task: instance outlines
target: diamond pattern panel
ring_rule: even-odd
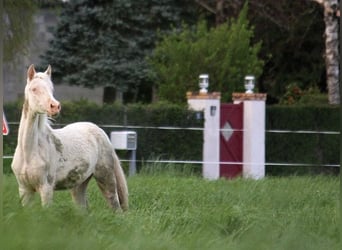
[[[228,142],[234,131],[233,130],[229,122],[227,120],[224,125],[221,129],[221,133],[224,138],[226,142]]]

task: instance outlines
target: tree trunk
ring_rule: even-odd
[[[226,17],[224,13],[224,8],[223,3],[224,5],[224,0],[217,0],[216,3],[216,26],[218,26],[226,21]]]
[[[327,81],[329,100],[329,104],[340,104],[339,87],[339,38],[338,34],[339,30],[338,23],[338,19],[336,16],[336,11],[330,12],[325,11],[324,19],[326,27],[325,28],[325,33],[326,39],[325,43],[326,47],[326,57],[325,59],[326,63]],[[325,1],[325,5],[329,2],[330,7],[334,2],[337,6],[337,0]]]
[[[326,73],[329,104],[340,104],[339,85],[339,27],[337,14],[338,6],[338,0],[314,0],[323,6],[324,10],[325,34],[325,53]]]
[[[121,104],[123,103],[123,96],[122,92],[113,87],[110,87],[108,86],[104,88],[103,99],[103,103],[111,104],[112,103],[116,101],[117,102]]]

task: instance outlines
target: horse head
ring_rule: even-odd
[[[25,101],[28,102],[29,108],[32,112],[42,114],[47,114],[50,116],[56,115],[60,112],[61,106],[59,102],[54,98],[53,93],[53,84],[51,80],[51,66],[49,65],[45,72],[36,72],[33,64],[28,68],[27,75],[27,82],[25,90]]]

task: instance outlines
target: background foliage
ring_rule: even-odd
[[[150,70],[145,59],[154,48],[158,31],[163,34],[171,29],[171,25],[178,27],[182,21],[191,22],[195,21],[194,9],[188,7],[191,1],[171,0],[154,0],[150,1],[140,0],[103,0],[99,1],[89,0],[77,0],[67,2],[62,10],[59,23],[54,33],[54,38],[51,42],[49,49],[43,55],[44,62],[54,65],[54,75],[56,83],[61,83],[75,85],[82,85],[90,88],[97,86],[110,87],[125,93],[126,100],[136,101],[138,100],[146,102],[151,100],[152,84],[149,74]],[[106,101],[113,101],[114,95],[106,96],[112,99]]]
[[[261,47],[261,43],[252,44],[253,32],[253,28],[249,27],[249,22],[247,18],[247,5],[245,5],[238,18],[215,28],[209,28],[204,20],[198,23],[195,31],[191,27],[185,26],[180,33],[175,32],[170,35],[164,37],[162,41],[156,47],[153,54],[150,59],[152,68],[155,73],[155,79],[158,89],[158,94],[160,99],[179,103],[186,102],[184,92],[198,90],[198,76],[203,73],[208,73],[210,80],[209,91],[220,91],[223,102],[230,101],[232,92],[243,90],[244,75],[252,74],[258,77],[262,73],[263,61],[257,58]]]
[[[245,4],[243,0],[231,1],[227,0],[217,1],[207,0],[195,1],[191,0],[133,1],[111,0],[76,0],[65,3],[60,0],[22,0],[18,1],[4,1],[4,56],[6,62],[27,52],[33,27],[34,13],[41,8],[54,8],[59,15],[59,23],[54,33],[55,37],[44,57],[42,64],[51,63],[56,70],[55,83],[68,84],[82,84],[90,87],[103,85],[107,89],[118,87],[125,91],[124,98],[127,102],[141,101],[148,102],[152,99],[152,86],[159,83],[150,78],[152,69],[147,65],[145,58],[150,55],[156,45],[158,30],[162,35],[171,31],[171,24],[178,32],[182,22],[192,25],[200,18],[205,19],[211,29],[218,28],[220,24],[237,17]],[[286,92],[286,87],[295,84],[304,91],[316,86],[322,93],[326,93],[325,65],[323,56],[324,52],[324,29],[323,8],[313,0],[290,1],[286,0],[250,0],[247,16],[253,27],[252,45],[262,40],[259,56],[265,63],[262,73],[257,80],[259,90],[268,93],[268,104],[277,103]],[[115,96],[114,92],[106,91],[111,98]],[[197,81],[198,75],[189,81]],[[216,5],[219,11],[215,12],[216,3],[222,3]],[[205,4],[214,9],[205,8]],[[220,22],[216,22],[219,15]]]
[[[326,85],[324,51],[324,29],[325,27],[322,7],[314,1],[310,0],[293,1],[283,0],[250,0],[249,19],[255,28],[254,31],[256,41],[260,40],[263,42],[260,54],[265,63],[263,73],[258,80],[259,90],[268,93],[268,102],[273,103],[278,101],[286,91],[287,86],[296,83],[303,91],[313,87],[317,88],[325,94],[327,90]]]

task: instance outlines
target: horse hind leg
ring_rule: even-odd
[[[119,198],[117,190],[117,185],[115,175],[113,170],[103,167],[97,167],[97,168],[94,174],[94,177],[96,181],[98,186],[106,200],[108,204],[113,210],[117,211],[121,211],[121,207],[120,205]]]
[[[83,183],[78,186],[74,187],[71,191],[72,198],[75,204],[76,204],[80,207],[85,209],[88,208],[88,204],[86,192],[87,187],[90,180],[92,176],[88,177]]]

